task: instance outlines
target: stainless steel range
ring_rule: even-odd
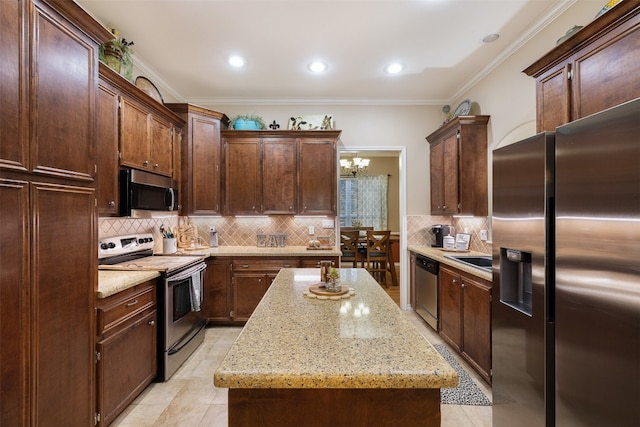
[[[126,270],[131,271],[150,270],[159,271],[161,275],[158,306],[159,325],[158,332],[158,381],[167,381],[203,341],[206,321],[200,310],[203,300],[203,283],[206,265],[202,256],[153,255],[154,239],[152,234],[147,233],[113,237],[100,240],[98,250],[99,268],[106,270]]]

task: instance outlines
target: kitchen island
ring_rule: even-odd
[[[392,425],[440,425],[440,388],[456,387],[458,380],[456,372],[405,318],[403,313],[365,269],[340,269],[341,284],[353,288],[355,294],[340,300],[322,300],[305,296],[303,292],[319,281],[319,269],[282,269],[213,376],[216,387],[228,388],[229,426],[252,425],[268,426],[321,425],[377,426]]]

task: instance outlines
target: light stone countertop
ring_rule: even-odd
[[[98,270],[98,287],[97,298],[105,298],[149,280],[155,279],[161,275],[158,271],[124,271]]]
[[[311,299],[303,295],[303,291],[319,281],[318,269],[282,269],[247,323],[214,375],[214,385],[224,388],[447,388],[457,386],[458,377],[455,371],[405,317],[400,309],[365,269],[340,269],[341,283],[355,289],[355,294],[346,299],[334,300]]]
[[[207,247],[197,250],[189,250],[179,249],[180,253],[186,255],[203,255],[217,257],[246,256],[341,256],[341,251],[337,248],[317,250],[310,250],[303,246],[268,247],[246,246],[222,246],[215,248]]]
[[[262,248],[251,246],[223,246],[216,248],[212,248],[206,247],[199,250],[180,250],[174,255],[185,255],[210,257],[265,256],[276,256],[280,257],[289,256],[341,256],[341,252],[337,249],[325,250],[307,250],[305,246],[291,246],[272,248]],[[160,276],[159,271],[133,271],[99,270],[98,277],[98,287],[97,298],[105,298],[114,294],[120,292],[143,282]]]
[[[456,253],[448,251],[444,251],[440,248],[436,248],[429,246],[408,246],[409,251],[423,255],[434,260],[483,279],[492,282],[492,273],[479,268],[476,268],[456,261],[446,257],[446,255],[469,255],[486,256],[490,254],[473,251]]]

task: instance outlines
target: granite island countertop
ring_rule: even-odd
[[[355,289],[355,294],[346,299],[334,300],[311,299],[303,295],[303,291],[319,281],[318,269],[282,269],[214,374],[214,385],[222,388],[255,389],[348,389],[422,389],[455,387],[459,381],[456,372],[404,316],[400,309],[365,269],[340,269],[341,283]]]

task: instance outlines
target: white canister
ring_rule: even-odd
[[[446,250],[454,250],[455,244],[455,240],[453,236],[449,235],[448,235],[444,237],[443,238],[443,248]]]

